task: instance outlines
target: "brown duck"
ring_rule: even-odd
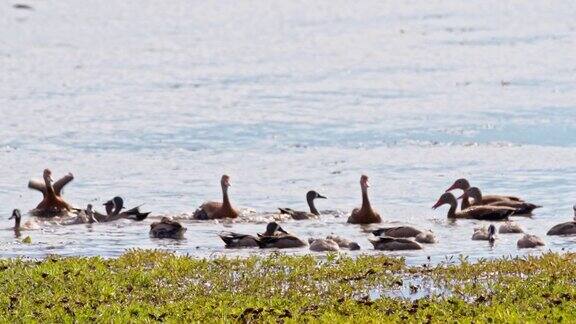
[[[462,198],[462,209],[465,209],[471,206],[483,205],[498,206],[510,207],[515,209],[515,215],[527,214],[531,214],[533,210],[537,208],[541,208],[542,206],[529,203],[524,201],[510,200],[501,200],[488,203],[485,201],[483,196],[479,188],[475,187],[471,187],[465,191],[462,196],[457,199]],[[473,203],[469,206],[469,197],[474,199]]]
[[[356,208],[352,211],[351,215],[348,219],[347,223],[357,224],[361,224],[380,223],[381,219],[380,215],[372,209],[368,196],[368,189],[370,186],[368,180],[368,176],[362,175],[360,179],[360,183],[362,194],[362,204],[361,208]]]
[[[51,171],[48,169],[44,169],[43,176],[44,184],[43,184],[36,180],[29,181],[29,188],[43,192],[43,199],[38,205],[33,213],[37,216],[44,217],[51,217],[56,215],[63,211],[70,211],[74,209],[71,205],[66,202],[61,196],[63,187],[71,181],[73,180],[73,175],[70,173],[53,184],[53,180],[51,176]]]
[[[503,220],[507,220],[509,216],[513,214],[515,210],[515,208],[485,205],[473,206],[460,211],[456,211],[457,207],[457,201],[455,197],[452,193],[448,192],[443,194],[432,208],[435,209],[445,204],[449,204],[450,208],[447,215],[448,218],[456,219],[459,218],[468,219],[489,220],[494,221]]]
[[[515,196],[503,195],[483,195],[483,203],[488,204],[504,200],[509,200],[523,202],[524,200],[520,198]],[[445,192],[449,192],[455,189],[459,189],[463,191],[468,190],[471,186],[468,180],[464,178],[460,178],[455,181]],[[462,209],[465,209],[470,206],[470,201],[466,198],[467,199],[463,199],[462,205]]]
[[[223,196],[223,202],[207,202],[201,205],[194,213],[193,218],[201,220],[215,219],[230,218],[236,218],[239,216],[239,212],[233,208],[229,199],[228,193],[228,189],[231,185],[230,184],[230,177],[227,175],[223,175],[221,178],[221,185]]]

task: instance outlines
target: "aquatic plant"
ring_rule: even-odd
[[[576,254],[545,254],[539,257],[507,258],[471,263],[464,259],[459,264],[413,267],[407,267],[402,259],[380,256],[360,256],[356,258],[330,253],[324,258],[309,256],[292,256],[276,253],[245,258],[229,258],[199,259],[153,250],[132,250],[115,259],[52,256],[40,261],[17,259],[0,260],[0,322],[26,321],[55,322],[118,321],[273,321],[296,322],[311,320],[329,322],[353,321],[357,322],[404,321],[414,322],[471,321],[521,322],[528,321],[576,321]],[[445,293],[439,294],[419,294],[424,282],[431,282]],[[392,297],[390,293],[405,286],[410,287],[407,298]]]

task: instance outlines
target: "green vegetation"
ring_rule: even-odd
[[[400,321],[417,322],[542,322],[576,322],[576,254],[546,254],[541,256],[470,263],[463,259],[458,265],[407,267],[402,260],[383,256],[361,256],[355,259],[337,254],[325,257],[273,255],[238,259],[219,258],[208,260],[173,255],[162,251],[130,251],[118,259],[50,257],[42,261],[0,260],[0,322],[72,322],[101,321],[105,322],[200,321],[268,321],[299,322],[309,320],[331,322],[345,321],[364,322]],[[419,299],[391,297],[393,293],[407,288],[407,297],[424,297]],[[435,286],[434,294],[424,294],[422,285]]]

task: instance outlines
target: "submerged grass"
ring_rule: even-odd
[[[494,322],[543,322],[576,322],[576,254],[547,254],[537,257],[492,260],[470,263],[464,260],[456,265],[441,265],[434,267],[406,267],[402,259],[379,256],[361,256],[354,258],[338,255],[329,255],[322,259],[312,256],[290,256],[274,254],[265,257],[198,259],[157,251],[133,250],[116,259],[50,257],[42,261],[0,260],[0,322],[29,321],[33,322],[138,321],[279,321],[287,322],[316,321],[334,322],[345,321],[364,322],[401,321],[418,322],[471,321]],[[416,277],[433,282],[447,294],[427,296],[416,300],[386,297],[388,293],[404,285],[404,281]],[[411,289],[419,291],[416,283]]]

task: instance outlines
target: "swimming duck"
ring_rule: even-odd
[[[259,239],[258,244],[260,248],[280,248],[278,249],[287,248],[296,248],[306,246],[306,242],[305,242],[293,235],[289,234],[280,228],[269,224],[270,228],[275,230],[271,232],[275,234],[271,236],[259,235]],[[278,230],[282,230],[280,232],[284,234],[278,233]],[[267,233],[269,228],[267,226]]]
[[[416,235],[415,240],[417,242],[427,244],[432,244],[437,243],[437,241],[436,237],[432,231],[430,230],[426,230]]]
[[[435,209],[445,204],[449,204],[450,206],[447,216],[453,219],[462,218],[467,219],[490,220],[495,221],[508,219],[508,217],[514,213],[515,209],[509,207],[505,207],[485,205],[473,206],[460,211],[456,211],[457,207],[457,201],[455,197],[452,193],[447,192],[443,194],[432,208]]]
[[[379,237],[375,240],[371,239],[368,240],[373,244],[375,250],[384,250],[388,251],[403,250],[419,250],[423,247],[418,243],[414,241],[407,239],[403,238],[383,237]]]
[[[355,242],[349,240],[335,235],[330,235],[325,238],[331,240],[337,243],[339,247],[343,249],[356,250],[360,250],[361,248],[359,244]]]
[[[92,212],[95,219],[99,222],[109,222],[114,221],[125,218],[134,220],[141,221],[148,217],[150,212],[141,213],[140,209],[141,205],[130,209],[125,211],[121,210],[125,208],[124,206],[124,202],[122,198],[117,196],[112,199],[107,201],[103,204],[106,210],[106,215],[99,213],[95,211]]]
[[[524,236],[517,241],[517,246],[519,249],[526,248],[534,248],[540,246],[544,246],[545,242],[540,238],[538,236],[529,234],[525,234]]]
[[[221,178],[221,184],[223,195],[223,202],[207,202],[201,205],[194,213],[193,218],[201,220],[215,219],[228,218],[236,218],[239,216],[239,212],[233,208],[230,202],[228,195],[228,189],[231,185],[230,184],[230,177],[227,175],[223,175]]]
[[[282,214],[286,214],[290,215],[293,219],[298,220],[302,220],[306,219],[317,218],[320,214],[316,208],[314,202],[315,199],[326,199],[326,196],[321,195],[315,191],[310,191],[306,194],[306,198],[310,211],[311,212],[301,211],[296,211],[290,208],[278,208]]]
[[[187,229],[178,222],[173,220],[169,217],[162,217],[161,222],[155,222],[150,225],[150,231],[149,233],[151,237],[158,238],[163,238],[182,239]]]
[[[499,206],[510,207],[515,209],[515,215],[526,214],[530,214],[533,210],[537,208],[541,208],[542,206],[522,201],[510,200],[505,199],[488,203],[484,202],[483,196],[479,188],[475,187],[471,187],[465,191],[462,196],[457,199],[462,198],[462,209],[468,208],[469,206],[484,205]],[[473,203],[470,205],[469,201],[469,197],[474,199]]]
[[[573,206],[574,214],[574,220],[572,221],[567,222],[555,225],[547,232],[547,235],[569,235],[576,234],[576,205]]]
[[[61,179],[60,179],[57,187],[52,185],[53,180],[51,176],[51,172],[49,169],[45,169],[43,173],[44,186],[40,186],[37,181],[33,180],[29,181],[29,188],[41,191],[43,194],[43,199],[33,212],[34,216],[45,217],[51,217],[55,216],[63,211],[70,211],[74,208],[64,200],[61,195],[62,188],[74,178],[71,174]]]
[[[472,240],[486,240],[490,242],[494,242],[495,240],[495,236],[496,230],[495,226],[491,224],[488,228],[484,227],[480,228],[476,228],[474,229],[474,233],[472,237]]]
[[[423,232],[413,227],[407,226],[399,226],[397,227],[392,227],[380,228],[376,230],[372,231],[373,235],[378,236],[386,236],[400,238],[404,238],[415,237]]]
[[[310,238],[308,242],[309,242],[310,246],[309,248],[311,251],[320,252],[329,252],[338,251],[340,250],[340,246],[334,241],[330,239],[316,239]]]
[[[14,209],[11,216],[8,220],[14,219],[15,221],[14,232],[15,230],[16,237],[20,237],[20,231],[23,230],[35,230],[40,228],[40,227],[35,221],[31,220],[26,221],[23,225],[21,225],[21,221],[22,217],[21,213],[19,209]]]
[[[283,235],[288,233],[281,228],[276,222],[272,222],[267,225],[266,231],[263,233],[258,233],[258,238],[251,235],[235,233],[233,232],[225,232],[218,235],[224,241],[226,249],[227,248],[259,247],[258,243],[261,237],[265,237],[278,236]]]
[[[361,208],[356,208],[352,211],[351,215],[348,219],[347,223],[357,224],[361,224],[380,223],[381,219],[380,215],[372,209],[368,196],[368,189],[370,186],[368,180],[368,176],[362,175],[360,179],[360,184],[362,192],[362,204]]]
[[[502,234],[507,234],[524,233],[523,229],[516,223],[511,221],[506,221],[504,224],[500,225],[499,229],[499,233]]]
[[[503,200],[509,200],[523,202],[521,198],[515,196],[505,195],[483,195],[483,203],[487,204]],[[460,189],[464,191],[468,190],[471,186],[468,180],[464,178],[460,178],[455,181],[445,192],[449,192],[455,189]],[[463,204],[462,209],[465,209],[471,205],[468,199],[463,200]]]

